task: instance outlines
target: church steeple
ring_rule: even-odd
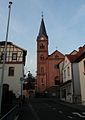
[[[43,13],[42,16],[42,18],[40,28],[38,36],[39,37],[43,35],[47,38],[48,38],[45,26],[43,17]]]

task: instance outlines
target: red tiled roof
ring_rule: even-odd
[[[70,54],[66,55],[69,60],[71,61],[69,62],[73,62],[78,59],[79,59],[81,55],[85,52],[85,45],[82,47],[80,47],[78,52],[74,55]]]

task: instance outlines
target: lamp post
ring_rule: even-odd
[[[20,78],[21,86],[21,107],[22,105],[23,95],[22,91],[23,93],[23,86],[24,78],[22,77]]]
[[[5,42],[4,54],[3,58],[2,71],[0,85],[0,116],[1,114],[1,106],[2,100],[3,86],[4,75],[5,63],[6,58],[7,46],[7,42],[8,38],[9,28],[10,17],[11,9],[12,1],[10,1],[9,4],[8,8],[9,8],[8,18],[7,27],[6,35]]]

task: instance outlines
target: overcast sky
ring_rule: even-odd
[[[11,0],[13,1],[11,13],[10,26],[9,33],[9,37],[8,41],[10,41],[19,46],[27,50],[27,57],[26,62],[25,71],[29,71],[29,70],[33,73],[31,74],[35,74],[36,70],[36,39],[39,31],[41,20],[41,13],[43,10],[44,16],[44,20],[47,32],[49,39],[49,54],[50,54],[56,50],[56,49],[65,54],[69,53],[75,49],[77,49],[85,44],[85,0]],[[0,40],[5,40],[6,28],[7,24],[8,10],[8,4],[9,0],[0,0]]]

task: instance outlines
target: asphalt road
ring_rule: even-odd
[[[53,100],[38,98],[33,100],[32,100],[29,105],[31,110],[34,115],[36,119],[37,120],[85,120],[85,111],[83,110],[79,110],[75,108],[70,107],[64,104],[61,104],[60,102],[56,100],[56,102],[53,101]]]

